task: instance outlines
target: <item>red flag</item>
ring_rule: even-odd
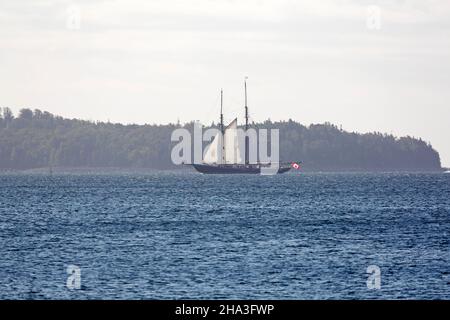
[[[300,165],[294,162],[291,164],[293,168],[297,170],[300,169]]]

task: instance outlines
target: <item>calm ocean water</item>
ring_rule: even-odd
[[[401,298],[450,299],[450,174],[289,174],[274,176],[212,176],[189,173],[162,172],[125,174],[0,174],[0,299],[168,299],[172,298],[275,299],[396,299]],[[81,290],[69,290],[66,286],[68,264],[81,267]],[[380,266],[381,274],[381,289],[368,289],[366,268],[370,265]]]

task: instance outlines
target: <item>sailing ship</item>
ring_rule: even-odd
[[[241,147],[237,134],[238,125],[236,117],[227,127],[224,127],[223,106],[223,90],[221,90],[220,117],[220,124],[219,126],[220,132],[215,135],[211,143],[207,146],[204,154],[202,163],[193,164],[193,167],[199,172],[206,174],[260,174],[265,167],[269,168],[272,163],[263,163],[258,160],[254,163],[250,163],[249,156],[249,139],[245,136],[245,145]],[[245,131],[249,130],[249,117],[247,101],[247,83],[245,79],[244,85],[245,95]],[[279,163],[277,173],[283,173],[290,170],[291,166],[286,163]],[[244,161],[242,161],[242,151],[244,151]],[[219,148],[222,148],[221,153]]]

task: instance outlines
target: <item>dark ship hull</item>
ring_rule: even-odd
[[[261,165],[245,165],[241,164],[223,165],[196,164],[193,164],[193,166],[198,172],[206,174],[261,174]],[[290,170],[290,167],[280,167],[277,173],[279,174],[284,173]]]

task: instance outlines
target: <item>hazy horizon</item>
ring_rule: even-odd
[[[206,124],[218,121],[220,87],[224,89],[224,112],[227,120],[243,114],[243,80],[248,75],[250,113],[254,121],[292,119],[305,125],[328,122],[342,126],[346,131],[391,133],[397,136],[411,135],[430,142],[440,154],[443,167],[450,167],[449,121],[450,117],[450,3],[443,1],[323,1],[197,1],[106,1],[45,1],[27,4],[9,0],[0,3],[0,84],[2,88],[0,107],[10,107],[16,115],[21,108],[41,109],[63,117],[136,124],[200,121]]]

